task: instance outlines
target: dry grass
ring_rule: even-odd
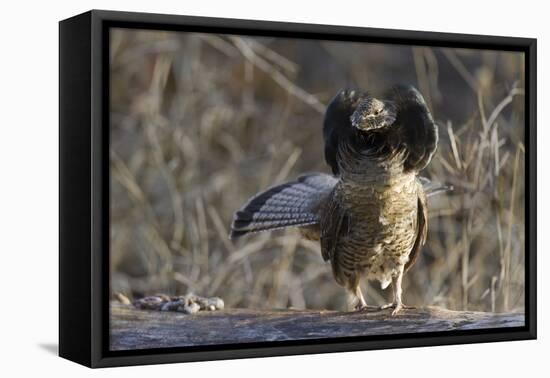
[[[405,279],[405,301],[409,304],[442,306],[453,309],[502,311],[524,307],[524,97],[524,59],[516,53],[263,38],[225,37],[215,35],[117,30],[111,34],[111,256],[112,290],[134,298],[153,293],[214,295],[222,297],[228,307],[274,308],[279,307],[345,309],[345,294],[332,278],[329,266],[322,261],[318,244],[301,239],[295,230],[260,234],[232,242],[227,236],[232,213],[253,193],[308,171],[327,171],[322,154],[321,122],[325,105],[341,86],[356,85],[377,92],[397,82],[414,83],[426,97],[441,130],[438,154],[424,174],[455,186],[454,193],[431,199],[430,232],[423,255]],[[369,304],[385,303],[390,294],[366,283]]]

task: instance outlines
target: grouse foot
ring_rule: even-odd
[[[396,315],[403,309],[412,309],[416,307],[412,306],[409,306],[402,304],[393,303],[389,303],[379,307],[380,310],[384,310],[390,308],[394,310],[391,312],[391,316],[395,316]]]

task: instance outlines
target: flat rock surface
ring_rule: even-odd
[[[525,318],[523,313],[490,313],[466,311],[452,311],[434,307],[406,309],[394,317],[390,316],[391,310],[379,310],[374,308],[361,312],[320,311],[312,310],[266,310],[230,309],[221,311],[205,312],[190,315],[174,312],[166,312],[135,309],[133,306],[111,303],[111,350],[120,350],[239,343],[358,336],[427,332],[525,326]]]

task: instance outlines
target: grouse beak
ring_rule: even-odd
[[[394,103],[389,101],[383,101],[372,98],[365,103],[358,107],[351,117],[352,125],[362,131],[367,132],[382,129],[392,125],[396,119],[396,109]]]

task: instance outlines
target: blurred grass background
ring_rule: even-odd
[[[124,294],[131,299],[155,293],[213,295],[223,298],[227,307],[346,309],[346,292],[335,283],[328,264],[322,260],[318,243],[302,240],[295,229],[248,236],[233,242],[227,238],[233,212],[256,192],[309,171],[329,172],[324,161],[321,129],[325,105],[341,87],[354,86],[377,93],[396,83],[414,84],[424,96],[438,124],[440,136],[439,150],[423,175],[454,186],[454,193],[431,198],[428,242],[417,264],[404,278],[404,302],[411,305],[436,305],[448,308],[490,311],[524,310],[524,209],[524,54],[509,52],[374,44],[121,29],[111,30],[111,139],[110,150],[111,178],[111,292]],[[378,284],[364,282],[369,305],[385,304],[391,297],[391,290],[381,291]]]

